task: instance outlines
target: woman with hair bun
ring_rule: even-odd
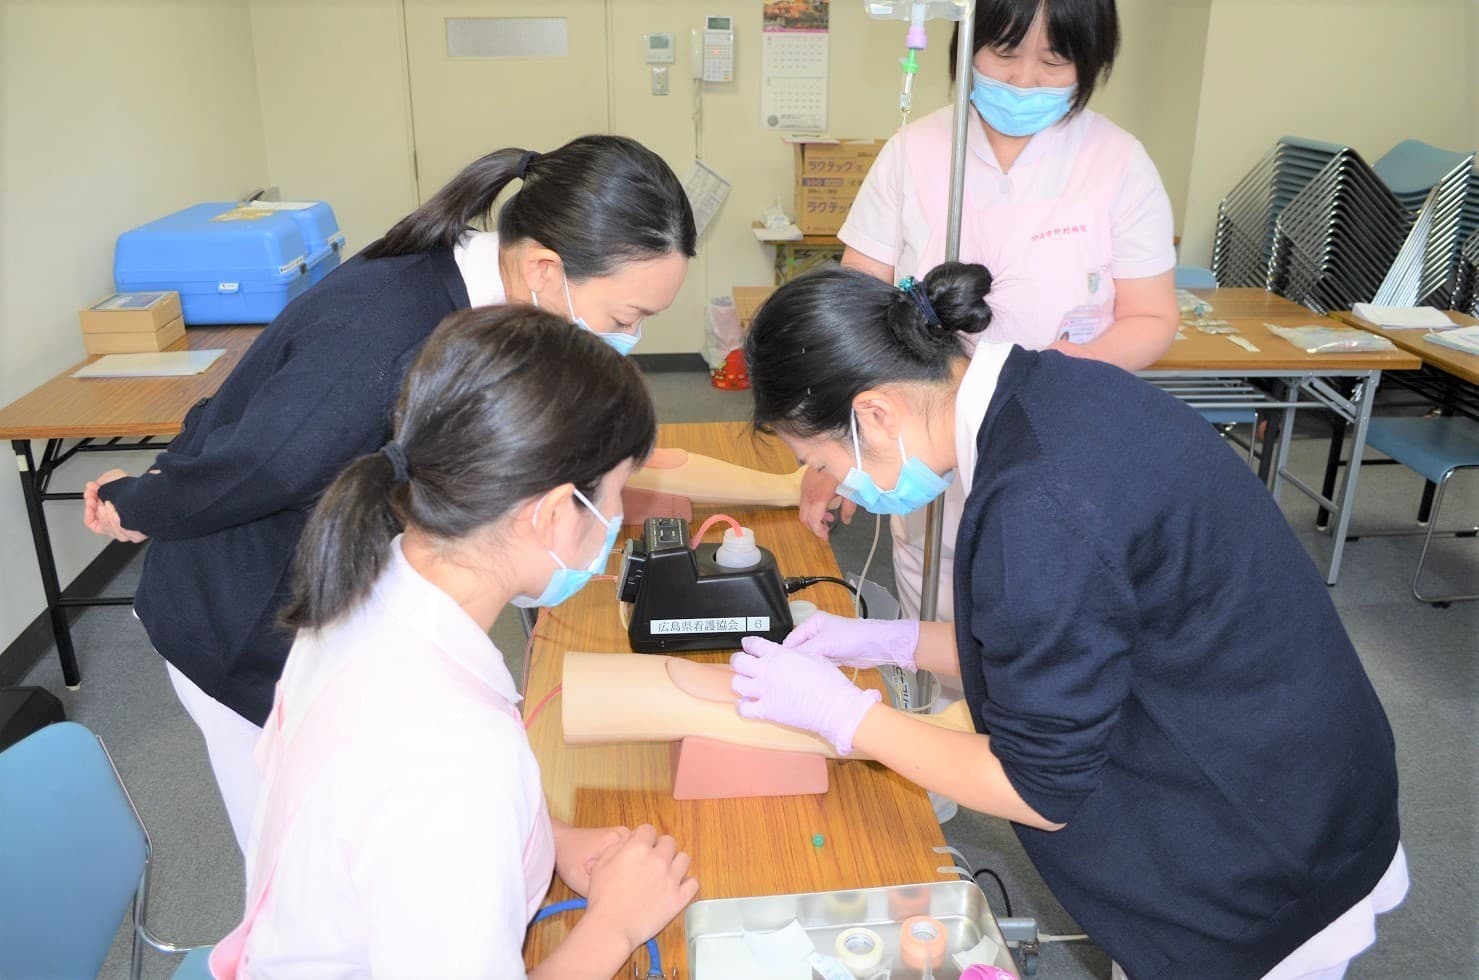
[[[1026,852],[1058,899],[1131,980],[1335,980],[1375,936],[1375,917],[1403,900],[1409,879],[1399,833],[1394,742],[1386,716],[1315,567],[1263,485],[1193,409],[1115,366],[983,341],[969,357],[962,336],[978,335],[991,323],[989,273],[979,265],[947,264],[897,287],[847,268],[814,274],[783,285],[757,313],[746,345],[758,428],[776,433],[803,462],[830,475],[850,501],[874,514],[915,514],[956,482],[964,498],[953,577],[955,623],[857,620],[817,614],[779,644],[749,636],[732,659],[740,714],[818,732],[845,754],[854,746],[926,788],[1013,823]],[[958,678],[973,720],[973,733],[934,728],[853,685],[837,667],[886,664]]]

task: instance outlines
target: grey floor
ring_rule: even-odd
[[[1414,602],[1407,591],[1419,548],[1418,538],[1365,538],[1348,545],[1342,581],[1331,592],[1397,731],[1404,834],[1414,884],[1406,904],[1380,920],[1378,943],[1352,968],[1349,977],[1479,978],[1479,833],[1479,602],[1438,609]],[[124,609],[101,607],[82,612],[73,628],[86,683],[76,693],[64,690],[54,658],[46,658],[26,680],[62,694],[70,717],[92,727],[105,740],[152,835],[156,850],[156,876],[150,923],[164,936],[183,942],[212,943],[233,926],[241,909],[241,863],[211,779],[200,737],[172,695],[161,661],[151,652],[141,628]],[[991,867],[1003,878],[1017,915],[1034,915],[1045,933],[1070,934],[1079,931],[1032,869],[1006,824],[964,810],[945,825],[946,837],[976,867]],[[709,421],[744,417],[749,402],[744,394],[714,391],[701,374],[654,374],[652,384],[663,421]],[[1419,479],[1401,467],[1363,467],[1356,529],[1412,522]],[[1088,942],[1045,945],[1040,975],[1051,980],[1108,977],[1108,959]],[[1479,586],[1479,540],[1442,539],[1429,559],[1437,588]],[[1326,561],[1331,539],[1312,533],[1314,506],[1289,490],[1283,502],[1292,524],[1317,561]],[[833,535],[841,567],[857,571],[872,539],[872,519],[864,517]],[[1457,521],[1479,522],[1479,476],[1455,485],[1444,509]],[[1293,470],[1313,481],[1323,464],[1324,442],[1298,438],[1292,449]],[[507,616],[494,627],[494,638],[518,675],[524,637],[515,619]],[[869,578],[891,588],[887,528]],[[126,952],[122,933],[102,976],[126,977]],[[146,976],[167,977],[171,968],[165,958],[150,956]],[[121,574],[113,589],[129,590],[138,573],[136,563]],[[987,882],[988,895],[1000,915],[1001,903]]]

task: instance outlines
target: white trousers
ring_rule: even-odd
[[[263,730],[205,693],[172,665],[167,664],[168,673],[179,700],[204,737],[212,770],[226,808],[233,832],[241,851],[245,853],[262,778],[254,761],[254,751]]]

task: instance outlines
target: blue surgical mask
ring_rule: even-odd
[[[856,464],[848,472],[838,488],[837,493],[870,513],[885,515],[905,515],[924,507],[941,495],[953,480],[953,470],[942,477],[934,472],[917,457],[910,456],[906,453],[901,434],[899,438],[899,450],[903,463],[895,488],[887,491],[880,490],[874,479],[862,469],[862,459],[855,412],[851,424]]]
[[[971,102],[988,125],[1001,134],[1011,137],[1025,137],[1035,135],[1063,119],[1070,111],[1077,86],[1022,88],[991,78],[973,69],[974,82],[970,98]]]
[[[613,549],[622,521],[622,514],[607,519],[577,488],[573,493],[607,528],[605,539],[600,550],[585,568],[571,569],[552,549],[547,552],[557,565],[546,587],[536,598],[518,594],[511,600],[514,606],[526,608],[556,606],[578,593],[593,576],[604,571],[607,559]]]
[[[631,334],[619,332],[598,333],[592,330],[585,320],[575,314],[567,276],[562,272],[570,319],[577,326],[589,332],[595,333],[598,337],[623,356],[628,356],[641,338],[641,327],[639,323],[635,332]]]

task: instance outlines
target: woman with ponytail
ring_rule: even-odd
[[[211,956],[214,976],[523,977],[523,935],[555,872],[590,904],[563,944],[529,975],[554,978],[608,978],[693,898],[698,883],[685,875],[690,859],[651,827],[580,830],[551,819],[517,706],[520,694],[488,632],[504,605],[558,604],[603,570],[621,520],[621,485],[653,449],[655,413],[638,370],[588,333],[527,306],[465,310],[444,320],[409,371],[386,442],[348,465],[318,502],[301,537],[285,622],[297,631],[259,751],[265,775],[247,855],[247,915]]]
[[[897,288],[854,269],[817,273],[782,286],[757,313],[746,346],[758,427],[775,432],[802,461],[832,476],[846,498],[874,514],[915,514],[957,482],[965,500],[954,551],[955,623],[811,618],[780,645],[751,636],[732,660],[740,713],[820,733],[845,753],[853,746],[938,794],[1013,823],[1026,852],[1062,904],[1132,980],[1197,977],[1201,980],[1332,980],[1373,940],[1376,916],[1403,900],[1408,876],[1399,836],[1394,736],[1316,568],[1265,488],[1191,408],[1118,368],[1088,359],[983,341],[969,357],[964,343],[990,325],[990,275],[979,265],[947,264]],[[962,685],[974,732],[928,726],[850,683],[837,666],[885,665],[949,676]]]
[[[629,138],[601,135],[582,137],[544,155],[520,149],[497,150],[470,165],[422,206],[292,304],[262,333],[214,397],[188,414],[182,431],[146,474],[134,479],[118,469],[103,475],[86,489],[85,521],[92,530],[120,540],[151,540],[134,606],[185,708],[200,727],[237,841],[243,848],[258,780],[251,756],[292,638],[278,624],[288,593],[292,553],[314,502],[347,463],[387,442],[391,408],[407,369],[438,322],[456,310],[502,303],[529,303],[578,322],[624,352],[635,340],[642,318],[669,307],[682,282],[697,239],[692,213],[680,182],[659,156]],[[494,216],[494,200],[513,183],[518,187]]]

